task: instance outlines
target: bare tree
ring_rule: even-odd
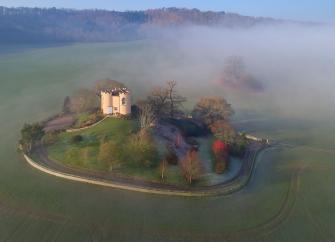
[[[159,167],[161,178],[164,182],[165,176],[165,175],[167,168],[168,163],[167,162],[164,158],[160,163],[160,167]]]
[[[162,117],[166,116],[168,104],[168,94],[166,89],[162,87],[157,87],[152,89],[151,93],[148,98],[148,102],[149,102],[153,110],[157,117]]]
[[[177,82],[175,81],[168,81],[167,84],[167,92],[169,104],[169,116],[172,118],[174,118],[176,114],[180,113],[180,108],[182,104],[182,103],[186,101],[186,98],[178,94],[178,93],[176,90]]]
[[[155,124],[156,120],[156,116],[154,112],[153,108],[150,104],[145,102],[139,105],[139,118],[140,128],[142,129],[146,129]]]
[[[200,159],[199,159],[197,151],[193,150],[189,150],[186,155],[184,159],[181,162],[181,168],[185,178],[188,182],[190,184],[192,184],[194,181],[199,180],[202,174],[202,170],[203,171]]]
[[[186,98],[178,94],[177,89],[176,91],[177,82],[175,81],[168,81],[166,87],[162,87],[154,88],[148,98],[148,100],[154,111],[157,117],[169,117],[173,118],[179,113],[181,113],[180,108],[182,104],[182,103],[186,101]]]

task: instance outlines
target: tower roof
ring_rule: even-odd
[[[121,94],[122,93],[126,94],[130,92],[127,88],[123,87],[125,88],[116,88],[108,89],[110,88],[102,89],[101,92],[108,93],[114,96],[117,96]]]

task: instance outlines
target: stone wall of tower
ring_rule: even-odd
[[[103,114],[107,115],[108,114],[112,114],[112,108],[110,107],[113,107],[113,102],[112,95],[110,93],[106,92],[101,92],[101,109],[103,113]]]
[[[112,96],[113,104],[113,114],[119,114],[120,112],[120,97],[118,96]]]
[[[131,114],[131,97],[130,92],[126,93],[120,93],[120,100],[119,98],[120,102],[120,114],[125,115]]]

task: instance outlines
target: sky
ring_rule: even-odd
[[[101,9],[118,10],[122,11],[127,10],[138,10],[167,7],[177,7],[196,8],[203,10],[223,11],[239,13],[244,15],[268,17],[297,20],[324,22],[335,22],[335,0],[0,0],[0,6],[17,7],[27,6],[28,7],[52,7],[63,8],[86,9],[96,8]]]

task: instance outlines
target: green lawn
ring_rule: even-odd
[[[102,140],[116,140],[122,144],[126,142],[128,137],[138,131],[138,127],[137,122],[130,120],[125,120],[114,118],[108,118],[100,124],[88,129],[71,133],[64,132],[59,134],[57,142],[47,147],[50,158],[51,158],[71,167],[89,169],[101,171],[110,171],[111,169],[109,165],[99,160],[98,157],[100,144]],[[144,178],[153,181],[161,181],[160,175],[158,167],[132,166],[127,164],[127,161],[123,161],[120,167],[113,169],[113,172],[137,178]],[[184,184],[184,180],[181,175],[178,167],[169,166],[165,174],[166,178],[163,182],[178,184]],[[83,141],[78,143],[74,143],[70,140],[76,135],[80,135],[83,137]]]
[[[76,167],[100,170],[108,170],[109,166],[97,159],[100,143],[103,140],[117,140],[121,142],[127,138],[127,136],[133,133],[137,130],[137,124],[133,121],[110,118],[96,126],[86,130],[70,133],[64,132],[59,135],[56,143],[48,147],[48,151],[51,158],[64,163],[64,164]],[[82,142],[74,144],[71,140],[75,135],[80,135],[84,138]]]

